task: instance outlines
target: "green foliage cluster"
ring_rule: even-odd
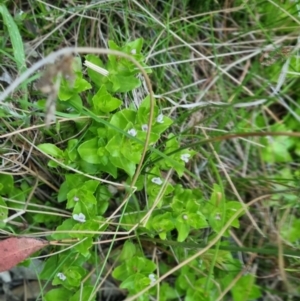
[[[246,202],[266,192],[271,194],[251,208],[251,213],[267,237],[262,246],[255,230],[247,231],[251,225],[239,224],[245,208],[231,196],[220,168],[202,143],[202,137],[193,129],[177,134],[178,127],[201,122],[203,126],[230,133],[299,131],[299,109],[297,103],[299,60],[293,37],[297,37],[295,22],[299,17],[299,3],[262,2],[258,5],[239,0],[232,11],[226,4],[226,19],[220,2],[178,1],[155,1],[143,11],[136,1],[117,1],[111,9],[109,4],[95,3],[91,5],[64,6],[64,12],[41,2],[21,3],[0,5],[0,14],[4,24],[0,29],[1,58],[6,70],[11,61],[19,75],[26,71],[25,58],[31,59],[32,48],[23,47],[25,40],[36,40],[38,34],[47,34],[48,20],[60,20],[65,13],[87,14],[101,8],[100,14],[112,41],[107,44],[112,51],[120,51],[133,58],[152,78],[157,94],[171,91],[174,102],[181,101],[183,94],[190,105],[199,95],[199,88],[211,99],[230,100],[230,105],[219,107],[212,104],[204,109],[182,110],[176,107],[177,121],[166,115],[164,108],[147,94],[139,69],[131,60],[111,53],[105,59],[93,54],[75,58],[73,65],[74,77],[72,82],[63,77],[57,96],[56,115],[63,118],[49,129],[39,128],[42,140],[32,142],[32,156],[35,163],[52,175],[59,191],[43,186],[36,190],[33,177],[29,174],[11,176],[5,155],[10,149],[0,149],[3,171],[0,175],[0,228],[2,232],[31,235],[37,230],[49,240],[58,242],[58,246],[46,248],[41,255],[47,255],[43,271],[38,275],[42,286],[39,300],[97,300],[96,294],[104,288],[103,279],[107,278],[125,298],[144,292],[135,300],[172,300],[199,301],[231,300],[235,301],[258,300],[266,292],[286,299],[288,293],[299,294],[299,287],[291,284],[299,273],[299,251],[300,229],[298,196],[295,192],[299,185],[298,159],[300,152],[299,137],[265,135],[255,141],[237,139],[213,143],[216,152],[231,164],[230,175],[238,192]],[[45,109],[47,100],[31,93],[31,84],[40,74],[36,74],[18,88],[18,99],[5,99],[7,106],[0,106],[1,128],[8,131],[26,126]],[[63,26],[66,40],[77,37],[76,45],[98,45],[97,36],[91,29],[87,44],[86,29],[95,20],[76,17]],[[19,151],[19,137],[22,144],[33,132],[16,132],[13,139],[5,142],[11,149]],[[247,52],[265,47],[266,43],[275,47],[256,59],[251,56],[251,64],[244,70],[245,57],[250,62]],[[55,36],[43,42],[43,55],[61,46],[61,37]],[[146,66],[142,38],[119,46],[117,42],[135,36],[145,36],[149,52]],[[277,267],[277,262],[283,262],[279,269],[286,286],[286,291],[278,291],[283,285],[275,274],[274,292],[269,277]],[[258,266],[256,273],[245,269],[244,263],[248,260],[248,252],[270,256],[257,256],[254,267]],[[213,75],[214,86],[195,82],[195,78]],[[277,249],[268,236],[276,227],[281,247]],[[222,72],[213,74],[220,67],[241,80],[238,85]],[[198,54],[211,58],[218,68],[211,68],[214,64],[199,63]],[[203,173],[195,174],[201,169],[198,165],[201,156],[208,160]],[[235,234],[246,247],[237,247],[232,239],[232,226]],[[39,198],[36,192],[44,188],[52,196]],[[200,178],[201,188],[195,186],[192,179]],[[264,114],[267,106],[272,113],[271,118]],[[44,290],[49,282],[54,287],[49,291]],[[255,101],[263,99],[264,108]],[[220,33],[223,25],[230,29]],[[274,87],[282,86],[275,95]],[[211,130],[209,136],[220,135]],[[270,218],[270,226],[263,218]],[[197,55],[191,59],[191,51]],[[201,111],[202,118],[195,116]]]
[[[177,272],[177,277],[174,286],[167,282],[160,283],[159,292],[155,283],[159,276],[168,271],[171,267],[164,261],[156,263],[149,259],[141,246],[139,240],[145,238],[177,241],[178,245],[174,250],[179,261],[195,254],[195,250],[183,250],[179,243],[185,242],[191,233],[199,231],[199,238],[193,234],[194,239],[204,242],[200,233],[209,229],[210,233],[204,241],[208,244],[223,228],[226,223],[238,212],[242,212],[240,202],[225,200],[223,191],[218,185],[214,186],[210,199],[206,200],[198,189],[188,189],[179,184],[169,182],[165,175],[172,168],[180,179],[184,173],[186,163],[197,153],[190,149],[181,148],[178,137],[169,131],[173,122],[171,118],[162,114],[157,103],[152,109],[149,95],[142,101],[137,108],[132,105],[124,109],[122,97],[141,85],[136,66],[128,60],[110,55],[106,64],[95,55],[87,55],[84,59],[106,70],[106,75],[102,75],[90,69],[85,77],[78,62],[74,64],[75,81],[73,87],[64,79],[58,94],[58,109],[71,108],[74,113],[90,118],[88,125],[79,119],[75,121],[75,127],[82,134],[68,140],[65,147],[59,147],[54,143],[42,143],[37,148],[52,159],[47,164],[53,171],[58,169],[63,180],[57,195],[57,201],[71,213],[69,217],[60,217],[56,215],[30,214],[29,218],[35,226],[41,223],[56,229],[49,239],[65,241],[70,240],[77,241],[72,247],[47,259],[40,278],[51,282],[55,287],[44,296],[45,301],[68,300],[94,300],[96,295],[95,282],[84,279],[88,274],[88,266],[95,266],[99,278],[104,273],[105,265],[111,256],[118,262],[111,275],[120,282],[120,288],[127,290],[130,296],[150,287],[138,300],[148,300],[159,293],[159,300],[172,300],[184,295],[186,300],[215,300],[219,288],[213,283],[218,282],[221,286],[232,280],[237,272],[230,273],[224,278],[224,271],[240,265],[239,261],[232,256],[230,252],[217,250],[208,253]],[[116,181],[123,181],[127,193],[131,196],[123,208],[115,231],[130,231],[135,224],[136,240],[127,240],[119,251],[114,255],[110,254],[100,263],[94,246],[100,234],[105,234],[110,224],[108,212],[113,196],[109,184],[88,177],[93,175],[99,177],[109,176]],[[0,194],[5,197],[0,199],[2,219],[8,218],[8,208],[22,208],[31,188],[22,183],[18,189],[11,176],[1,175]],[[111,49],[120,50],[135,57],[138,62],[144,66],[144,57],[141,52],[143,40],[139,39],[120,47],[110,42]],[[146,136],[150,130],[149,143],[141,174],[137,177],[135,191],[144,195],[142,199],[138,199],[130,184],[140,163],[146,140]],[[228,229],[223,233],[224,245],[228,245],[227,238],[229,234]],[[209,278],[196,276],[199,269],[204,274],[209,273]],[[238,219],[239,215],[231,223],[231,227],[239,227]],[[251,297],[260,295],[259,289],[251,290]],[[194,280],[192,287],[187,281],[185,275]],[[239,296],[237,285],[232,294]],[[88,104],[83,105],[83,91]],[[153,121],[148,122],[153,108]],[[70,172],[70,168],[77,170],[77,174]],[[235,297],[235,301],[243,300],[240,297]],[[17,205],[9,200],[18,200]],[[117,197],[120,203],[123,197]],[[216,271],[210,269],[215,265]]]

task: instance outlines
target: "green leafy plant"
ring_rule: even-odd
[[[99,235],[107,232],[111,219],[107,213],[113,196],[109,184],[96,180],[107,175],[116,181],[123,179],[125,189],[134,198],[134,191],[145,193],[146,204],[133,202],[128,198],[120,216],[116,233],[121,230],[129,234],[134,228],[140,237],[171,239],[175,234],[178,242],[184,242],[191,232],[209,228],[213,230],[212,235],[219,232],[235,211],[240,210],[240,203],[217,198],[222,193],[216,184],[210,200],[206,200],[198,190],[192,190],[170,182],[165,174],[173,169],[179,178],[184,174],[186,165],[196,152],[190,149],[181,148],[177,137],[171,133],[165,134],[172,125],[172,119],[163,115],[156,103],[151,103],[148,95],[136,106],[123,107],[123,95],[140,86],[139,71],[133,63],[125,59],[110,55],[106,63],[102,62],[97,56],[89,54],[85,58],[89,67],[92,62],[93,69],[89,68],[86,77],[77,61],[74,65],[74,86],[63,80],[58,93],[57,111],[63,112],[68,108],[73,108],[73,113],[92,118],[83,132],[75,138],[68,139],[64,148],[53,143],[45,143],[38,145],[38,149],[50,158],[48,164],[49,168],[63,171],[63,182],[60,187],[57,196],[58,203],[71,213],[69,218],[48,218],[47,223],[56,225],[50,239],[58,241],[74,241],[73,246],[56,255],[52,255],[46,262],[40,278],[49,281],[56,287],[45,295],[45,300],[54,300],[54,298],[66,298],[70,300],[77,300],[78,296],[88,296],[86,300],[95,300],[95,292],[92,282],[83,280],[88,276],[87,264],[95,261],[95,243]],[[148,287],[149,291],[138,298],[142,300],[149,300],[149,296],[158,294],[156,286],[151,287],[158,277],[161,267],[146,257],[139,245],[128,239],[118,254],[112,276],[120,282],[120,288],[127,290],[129,295],[133,295]],[[133,56],[143,67],[142,38],[121,47],[112,42],[108,43],[112,49],[122,51]],[[193,297],[195,293],[181,283],[177,290],[164,282],[159,294],[162,300],[170,300],[183,293]],[[146,141],[148,145],[146,160],[136,180],[136,188],[129,187],[141,161]],[[2,183],[2,192],[11,196],[14,189],[12,177],[4,176]],[[79,133],[83,126],[80,118],[74,123]],[[33,216],[35,223],[41,221],[42,214]],[[95,66],[102,68],[102,74],[97,73]],[[231,225],[238,228],[239,224],[236,219]],[[2,215],[7,217],[7,210],[2,209]],[[83,96],[87,101],[87,107],[83,105]],[[104,272],[102,267],[99,272],[99,277]],[[69,168],[78,171],[71,174]],[[204,287],[196,293],[202,294]],[[6,202],[1,200],[4,208]],[[92,174],[98,176],[91,179]],[[106,256],[104,263],[108,260]]]
[[[117,179],[125,173],[128,177],[127,183],[132,178],[136,171],[136,165],[140,162],[147,134],[150,130],[149,143],[153,154],[157,158],[161,152],[156,151],[153,146],[158,142],[162,135],[172,124],[172,119],[159,113],[159,109],[155,104],[151,130],[148,126],[150,115],[150,100],[147,96],[137,108],[132,107],[119,109],[123,102],[110,93],[128,92],[141,84],[137,77],[138,71],[134,65],[126,60],[110,56],[106,65],[97,57],[93,55],[87,55],[85,59],[101,67],[105,67],[109,75],[105,77],[97,75],[94,70],[88,70],[88,76],[95,87],[95,95],[89,92],[88,96],[90,107],[90,112],[99,115],[107,121],[101,124],[94,120],[82,136],[76,139],[69,140],[67,148],[61,149],[54,144],[46,143],[38,146],[40,150],[55,159],[49,162],[49,166],[53,168],[59,167],[60,163],[90,174],[108,174]],[[79,256],[88,260],[93,255],[92,244],[98,232],[104,232],[107,226],[105,214],[109,206],[109,201],[111,194],[106,186],[79,174],[64,174],[65,182],[61,185],[58,195],[58,202],[66,202],[66,208],[72,211],[72,217],[63,221],[56,229],[57,233],[52,234],[52,238],[57,240],[75,238],[81,240],[71,250],[56,258],[56,267],[66,260],[66,256],[73,258]],[[146,186],[149,199],[149,207],[159,191],[163,180],[161,173],[171,167],[173,162],[177,162],[174,168],[180,177],[183,173],[185,163],[196,153],[188,150],[176,153],[179,146],[175,136],[169,136],[164,152],[164,163],[159,161],[151,167],[151,162],[139,177],[139,191]],[[149,275],[155,271],[155,264],[141,256],[127,260],[115,269],[113,276],[117,279],[122,281],[121,287],[126,288],[131,293],[135,293],[150,283]],[[63,264],[59,272],[51,263],[55,259],[51,256],[50,265],[54,268],[48,269],[48,261],[41,277],[45,278],[54,277],[53,285],[61,284],[74,292],[86,274],[82,268],[78,268],[77,261],[71,265]],[[60,102],[71,104],[79,111],[82,107],[80,93],[93,87],[83,78],[81,72],[75,72],[76,76],[74,88],[69,87],[66,83],[61,87],[58,95]],[[157,231],[160,236],[165,238],[167,233],[176,228],[183,229],[176,217],[166,212],[152,217],[147,226],[154,235]],[[139,62],[143,64],[143,57],[141,53],[142,40],[140,39],[121,48],[117,47],[113,42],[108,43],[113,49],[131,53]],[[163,196],[170,196],[174,188],[168,183]],[[188,235],[189,229],[185,229],[184,234],[180,233],[180,242]],[[189,222],[194,228],[199,228],[195,216],[194,222]],[[206,225],[204,217],[202,227]],[[86,231],[95,232],[87,235]],[[166,154],[174,152],[171,157]],[[173,225],[166,228],[169,223]],[[159,218],[160,222],[154,221]]]
[[[265,292],[287,299],[295,298],[299,290],[296,283],[299,267],[298,173],[299,141],[299,109],[297,104],[298,46],[292,39],[298,35],[294,25],[300,15],[298,2],[280,4],[268,2],[258,6],[244,1],[233,7],[227,4],[225,20],[221,3],[216,9],[205,11],[204,7],[213,7],[216,1],[200,6],[194,1],[155,1],[150,5],[133,0],[86,5],[75,1],[75,5],[39,2],[32,2],[29,11],[26,3],[6,1],[7,5],[0,5],[0,15],[3,20],[0,34],[2,67],[1,80],[1,120],[0,225],[4,252],[0,250],[0,268],[8,268],[34,253],[44,258],[42,272],[37,272],[41,289],[37,300],[89,300],[110,299],[105,292],[117,292],[119,300],[158,300],[249,301],[264,297]],[[11,245],[11,251],[4,245],[12,241],[37,243],[37,247],[26,251]],[[57,122],[43,124],[44,112],[49,112],[49,101]],[[63,49],[64,41],[75,41],[77,45],[93,45],[98,48],[76,47]],[[279,272],[274,277],[275,285],[270,285],[274,270]],[[20,80],[29,71],[32,77]],[[41,53],[45,58],[34,64]],[[145,37],[123,43],[127,39]],[[46,34],[51,27],[51,38]],[[45,79],[47,86],[39,85]],[[29,259],[22,265],[29,266]]]

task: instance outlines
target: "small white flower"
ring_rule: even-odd
[[[74,196],[73,200],[76,202],[80,201],[78,200],[80,199],[76,196]]]
[[[148,125],[147,124],[143,124],[141,127],[142,129],[142,131],[147,132],[148,130]]]
[[[180,159],[186,163],[190,162],[189,161],[189,159],[191,155],[187,153],[188,154],[181,154]]]
[[[160,185],[164,182],[160,179],[162,178],[156,177],[152,179],[151,182],[158,185]]]
[[[181,217],[185,220],[189,219],[187,218],[189,217],[185,214]]]
[[[215,216],[216,221],[217,220],[221,220],[221,216],[220,213],[217,213]]]
[[[151,282],[150,285],[153,285],[156,280],[156,275],[152,273],[148,275],[148,279],[149,278]]]
[[[131,54],[135,55],[136,53],[136,49],[133,49],[129,52],[131,52]]]
[[[84,214],[82,213],[78,213],[80,214],[73,214],[73,219],[82,223],[84,223],[86,220],[86,218]]]
[[[66,280],[66,276],[62,273],[58,273],[57,276],[60,280],[65,281]]]
[[[137,135],[137,131],[134,129],[130,129],[129,131],[128,129],[128,134],[134,137]]]
[[[162,123],[160,124],[164,123],[163,116],[164,118],[163,114],[159,114],[157,118],[156,119],[157,123]]]

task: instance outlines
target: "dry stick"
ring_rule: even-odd
[[[36,204],[33,203],[29,204],[31,208],[39,207],[38,208],[40,209],[39,213],[47,211],[45,210],[52,211],[54,215],[57,211],[58,214],[65,214],[65,216],[69,216],[71,212],[64,210],[58,208],[50,207],[46,205]],[[23,204],[23,202],[11,199],[12,198],[7,198],[3,197],[4,200],[9,201],[12,203],[19,204]],[[12,210],[15,209],[16,211],[16,208],[12,208]]]
[[[36,143],[37,135],[38,137],[38,132],[35,132],[34,135],[33,141],[29,143],[30,145],[30,147],[28,151],[27,152],[27,156],[24,162],[23,163],[24,165],[27,164],[31,157],[33,147],[31,146]],[[23,138],[21,135],[20,136]]]
[[[87,237],[86,237],[81,240],[80,240],[74,244],[69,246],[66,248],[50,254],[38,256],[36,257],[31,257],[31,259],[37,259],[51,257],[51,256],[59,254],[64,252],[68,250],[73,248],[74,246],[78,245],[87,239]],[[54,242],[49,241],[48,244],[49,245],[57,245],[55,240]]]
[[[241,208],[237,211],[236,211],[224,226],[223,228],[211,242],[205,247],[198,252],[175,267],[163,275],[152,284],[152,286],[149,286],[144,289],[135,295],[125,299],[124,301],[131,301],[135,300],[144,293],[146,292],[159,282],[166,278],[170,275],[197,258],[198,257],[203,254],[216,244],[221,239],[223,235],[226,231],[231,225],[234,220],[246,209],[242,208]],[[251,201],[244,206],[248,207],[261,200],[267,197],[271,197],[271,195],[263,195]]]
[[[65,239],[55,240],[49,241],[50,245],[61,246],[70,246],[70,243],[78,242],[80,240],[77,238],[73,238],[71,239]]]
[[[225,168],[223,163],[220,159],[213,146],[211,143],[208,143],[214,155],[221,167],[224,173],[226,178],[230,185],[234,193],[243,207],[247,215],[251,221],[258,232],[264,237],[266,236],[258,226],[256,222],[250,213],[245,206],[245,204],[238,192],[230,177]],[[207,140],[208,138],[208,137],[205,130],[202,129],[202,132]]]
[[[131,238],[135,238],[136,237],[135,233],[134,235],[130,235],[125,237],[116,238],[114,239],[110,239],[98,241],[91,243],[94,245],[99,245],[113,242],[114,241],[118,241],[127,240]]]
[[[59,233],[60,234],[84,234],[101,235],[115,235],[116,233],[119,235],[123,235],[125,236],[130,235],[129,231],[125,232],[107,231],[99,231],[81,230],[54,230],[52,231],[45,231],[42,233],[33,233],[29,236],[36,236],[34,237],[42,236],[46,236],[55,234]]]
[[[151,56],[151,54],[158,42],[161,41],[161,37],[164,33],[164,29],[157,37],[154,42],[150,49],[146,58],[145,57],[145,62],[146,64],[148,60]]]
[[[26,209],[19,209],[11,207],[3,206],[5,205],[0,205],[0,208],[6,208],[9,210],[19,211],[17,213],[2,221],[9,222],[13,219],[27,212],[32,213],[42,214],[47,215],[52,215],[53,217],[54,213],[52,212],[48,212],[39,210],[35,210],[27,209],[28,204],[26,204]],[[56,213],[55,212],[55,216],[58,216],[68,218],[70,217],[70,214]]]

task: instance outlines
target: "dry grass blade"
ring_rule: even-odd
[[[45,112],[45,121],[46,127],[50,126],[51,122],[55,121],[55,117],[56,101],[60,86],[61,80],[63,77],[71,83],[73,83],[74,78],[73,63],[73,55],[65,55],[59,60],[54,64],[48,67],[40,79],[37,84],[37,88],[42,92],[47,95],[47,98]]]

